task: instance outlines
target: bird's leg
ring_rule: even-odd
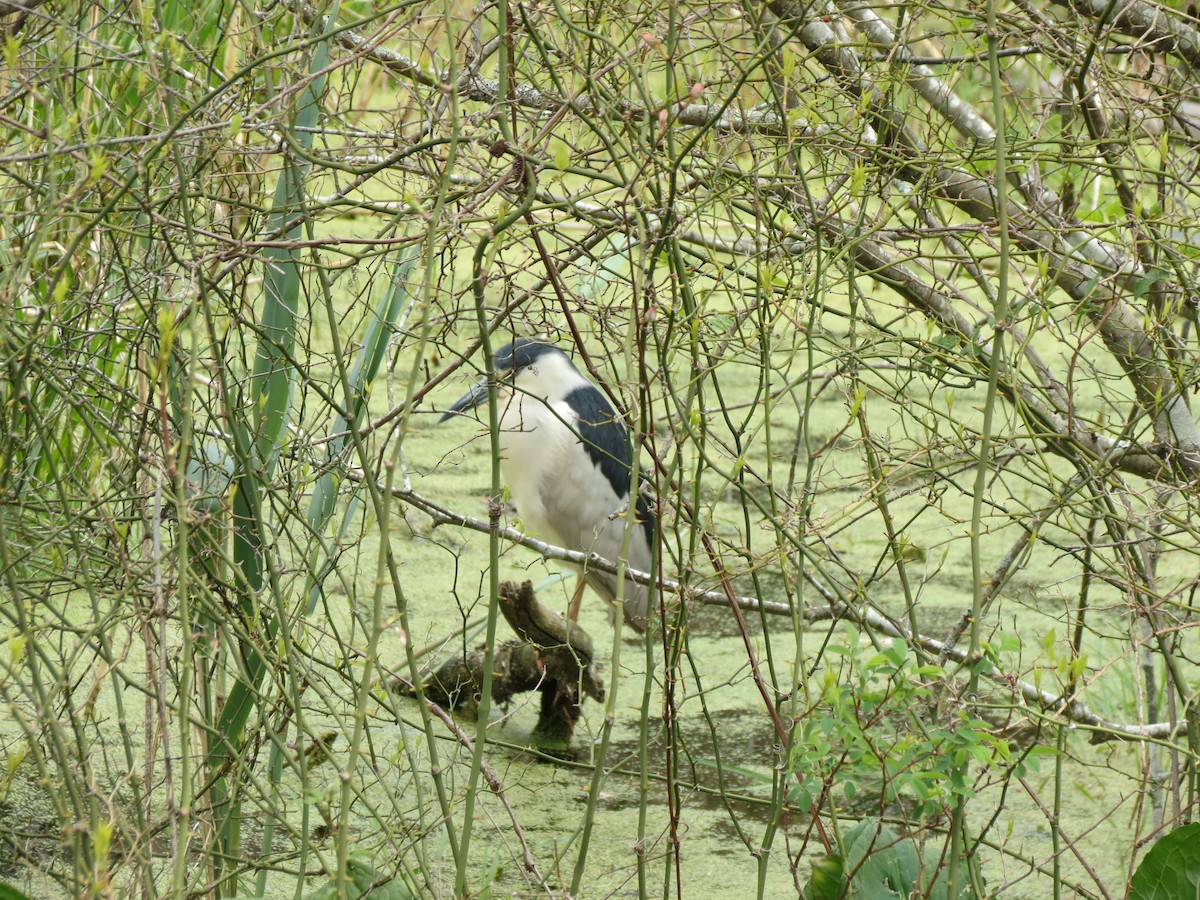
[[[581,576],[578,580],[577,587],[569,607],[568,614],[570,621],[574,622],[577,621],[583,594],[586,587],[586,580]]]

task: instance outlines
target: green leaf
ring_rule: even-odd
[[[906,643],[902,640],[897,638],[881,652],[897,667],[902,667],[908,655],[908,648]]]
[[[300,218],[306,203],[305,183],[310,165],[301,158],[286,158],[277,182],[272,208],[267,220],[269,232],[279,232],[284,241],[267,247],[263,253],[263,305],[259,315],[259,335],[251,384],[251,401],[255,406],[258,431],[255,440],[256,462],[262,466],[265,476],[270,477],[279,452],[291,411],[295,372],[291,361],[295,352],[301,280],[300,250],[289,243],[302,238],[304,225]],[[326,80],[325,74],[318,74],[307,84],[298,101],[293,136],[297,146],[306,152],[311,148]],[[316,46],[310,69],[314,73],[322,73],[328,61],[329,41],[321,41]],[[327,27],[332,30],[338,17],[339,3],[334,3],[328,14]]]
[[[948,900],[947,872],[939,867],[940,854],[935,847],[926,847],[923,855],[910,837],[902,837],[877,821],[868,819],[859,822],[845,834],[843,842],[846,848],[845,871],[853,873],[850,882],[850,896],[864,900],[892,900],[916,895],[936,900]],[[966,887],[959,894],[960,898],[972,897],[970,888]]]
[[[842,894],[844,875],[842,859],[834,854],[827,854],[813,863],[810,878],[805,893],[810,900],[837,900]]]
[[[553,145],[552,156],[555,168],[561,171],[566,170],[570,164],[571,160],[571,152],[569,147],[564,143],[555,141]]]
[[[30,900],[27,896],[16,888],[4,883],[0,883],[0,900]]]
[[[1159,839],[1137,868],[1130,883],[1130,900],[1187,900],[1191,898],[1200,898],[1200,823],[1193,823],[1178,828]]]
[[[1167,274],[1162,270],[1152,268],[1134,283],[1133,288],[1133,294],[1135,298],[1142,298],[1157,282],[1169,280]]]
[[[854,896],[870,900],[888,900],[907,897],[918,870],[918,860],[911,842],[900,842],[894,832],[872,820],[861,820],[845,835],[847,869],[853,873],[852,880]]]

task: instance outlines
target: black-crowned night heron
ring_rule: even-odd
[[[631,502],[632,458],[627,429],[605,395],[581,373],[563,351],[547,343],[521,337],[494,353],[494,368],[500,383],[500,468],[513,505],[530,535],[570,550],[596,554],[614,563],[620,558],[627,524],[633,519],[626,565],[643,572],[651,572],[656,525],[647,497],[637,489]],[[640,632],[646,629],[650,594],[647,587],[625,578],[623,601],[625,620]],[[576,619],[585,582],[610,603],[617,599],[618,578],[614,575],[585,566],[569,612]],[[441,422],[485,403],[489,394],[486,378],[449,408]]]

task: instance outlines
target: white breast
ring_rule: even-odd
[[[510,490],[510,497],[529,534],[562,546],[578,550],[577,542],[556,528],[546,501],[554,505],[554,491],[577,481],[578,473],[572,474],[569,468],[580,463],[578,456],[583,454],[578,437],[566,423],[569,410],[550,407],[542,399],[517,393],[512,397],[502,415],[500,439],[502,477]]]

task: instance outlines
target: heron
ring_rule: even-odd
[[[500,389],[499,442],[501,475],[509,490],[509,499],[529,533],[569,550],[595,554],[615,563],[620,557],[633,569],[651,573],[657,526],[648,494],[633,482],[632,452],[625,424],[604,394],[578,370],[568,355],[553,344],[520,337],[493,354],[494,368]],[[570,604],[569,617],[576,621],[585,585],[611,605],[618,598],[618,576],[589,566],[577,567],[582,575]],[[641,633],[648,624],[650,591],[626,576],[622,596],[624,620]],[[489,384],[485,377],[442,415],[441,422],[471,411],[487,401]],[[627,525],[632,528],[627,556],[621,556]]]

